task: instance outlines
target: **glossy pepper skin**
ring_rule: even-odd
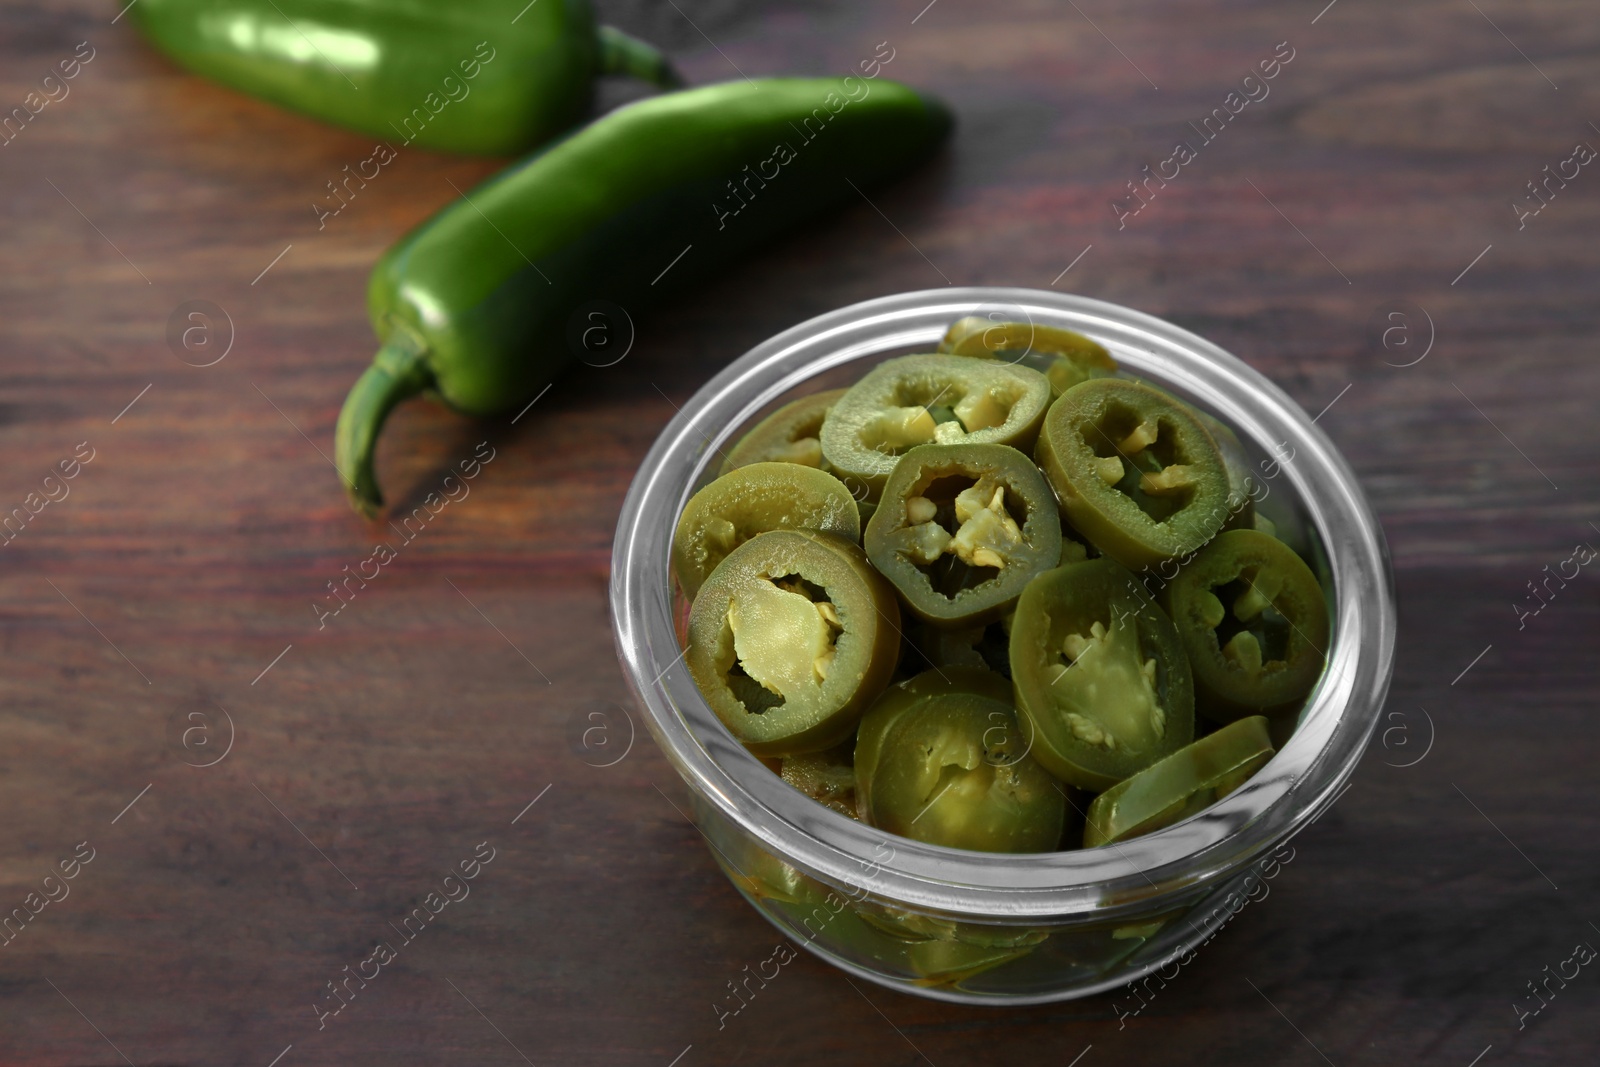
[[[848,78],[745,80],[669,94],[626,106],[484,183],[413,230],[381,257],[368,284],[369,313],[383,348],[349,395],[336,428],[336,461],[357,507],[369,511],[382,502],[371,466],[377,433],[394,404],[426,390],[471,416],[513,411],[531,402],[582,349],[572,335],[602,301],[633,315],[646,305],[708,276],[777,234],[859,198],[857,192],[906,171],[930,154],[948,132],[951,120],[944,106],[896,82]]]
[[[183,67],[234,89],[333,124],[433,150],[492,155],[512,155],[541,143],[580,122],[590,106],[595,76],[608,73],[631,73],[666,88],[682,83],[657,51],[608,27],[597,27],[588,0],[480,0],[446,3],[435,0],[137,0],[127,15],[150,42]]]

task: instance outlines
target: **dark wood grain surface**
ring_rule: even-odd
[[[368,266],[406,228],[498,165],[407,150],[319,232],[312,203],[373,145],[185,76],[139,43],[111,3],[6,4],[0,47],[0,110],[10,110],[85,40],[94,58],[0,153],[0,506],[57,495],[0,548],[0,912],[23,906],[74,850],[93,857],[0,953],[0,1062],[23,1064],[937,1064],[1593,1064],[1600,1041],[1600,967],[1529,997],[1583,940],[1600,946],[1598,574],[1587,566],[1534,615],[1528,587],[1600,537],[1599,170],[1586,165],[1532,217],[1526,187],[1600,135],[1600,23],[1577,1],[1190,0],[689,4],[606,11],[669,45],[692,80],[850,69],[888,41],[891,76],[942,93],[960,118],[950,149],[921,175],[772,250],[743,271],[641,322],[636,348],[616,367],[571,372],[522,421],[473,424],[419,401],[392,420],[379,461],[384,485],[409,508],[485,440],[493,462],[322,630],[312,605],[386,533],[352,516],[327,458],[340,399],[373,351],[362,300]],[[946,283],[1054,286],[1168,316],[1225,346],[1284,386],[1346,452],[1383,520],[1394,558],[1403,626],[1389,716],[1343,801],[1303,836],[1271,890],[1134,1019],[1116,996],[1006,1012],[939,1005],[863,986],[805,956],[720,1031],[713,1003],[743,967],[769,957],[777,936],[730,888],[681,814],[681,785],[626,708],[604,598],[613,522],[634,467],[671,412],[717,368],[773,332],[837,305]],[[495,858],[400,958],[319,1031],[317,995],[485,841]],[[210,368],[181,363],[165,336],[175,307],[210,300],[232,320],[232,349]],[[1191,130],[1283,42],[1295,56],[1211,144]],[[1181,140],[1197,155],[1120,230],[1112,201]],[[76,452],[93,457],[63,484],[44,477]]]

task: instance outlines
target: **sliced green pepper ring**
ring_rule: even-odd
[[[1016,704],[1032,757],[1059,779],[1097,793],[1138,772],[1191,741],[1194,729],[1194,693],[1190,669],[1173,623],[1141,590],[1130,571],[1103,557],[1064,566],[1038,576],[1023,590],[1012,625],[1010,655]]]
[[[1238,788],[1271,759],[1275,751],[1268,733],[1268,720],[1260,715],[1241,719],[1183,748],[1102,793],[1088,808],[1084,837],[1085,849],[1118,842],[1172,825],[1206,808]]]
[[[743,435],[725,455],[721,473],[726,474],[732,470],[759,462],[786,462],[822,469],[823,463],[819,434],[827,413],[846,390],[838,389],[807,395],[780,407]]]
[[[904,454],[890,476],[862,538],[870,561],[897,588],[912,613],[937,625],[978,625],[1006,614],[1032,576],[1057,565],[1061,554],[1061,519],[1049,484],[1025,454],[1007,446],[995,444],[921,445]]]
[[[1007,444],[1030,450],[1050,400],[1049,382],[1037,371],[996,361],[935,354],[906,356],[884,362],[865,375],[838,400],[821,427],[821,442],[824,459],[846,484],[859,489],[865,499],[876,500],[891,471],[905,451],[922,444],[987,443]]]
[[[729,553],[756,534],[778,529],[811,529],[835,534],[852,541],[860,541],[859,511],[849,491],[839,480],[826,472],[794,463],[762,462],[740,467],[705,486],[692,496],[679,518],[672,547],[672,568],[687,597],[693,600],[704,581]]]
[[[1322,672],[1329,635],[1326,599],[1314,574],[1293,550],[1272,536],[1253,529],[1222,532],[1182,568],[1162,593],[1192,666],[1203,714],[1216,721],[1227,722],[1245,715],[1271,713],[1296,707],[1303,701]]]
[[[891,585],[873,570],[859,546],[828,533],[780,530],[759,534],[729,553],[702,587],[690,611],[686,663],[705,700],[732,734],[757,756],[791,755],[824,750],[848,738],[863,710],[870,705],[892,676],[899,647],[899,610]]]
[[[967,356],[1000,358],[1001,353],[1011,355],[1010,363],[1026,359],[1049,378],[1054,398],[1080,382],[1114,373],[1119,366],[1103,346],[1089,338],[1069,330],[1023,322],[996,322],[984,317],[970,316],[953,323],[938,347],[938,352]]]
[[[1028,756],[1004,679],[978,671],[962,671],[964,677],[947,691],[917,698],[893,697],[874,707],[863,724],[857,747],[857,805],[865,820],[887,832],[946,847],[996,852],[1038,852],[1058,849],[1065,821],[1066,793]]]
[[[1229,480],[1225,462],[1210,434],[1185,405],[1154,387],[1120,379],[1093,379],[1069,389],[1051,407],[1034,453],[1074,527],[1106,555],[1134,570],[1195,551],[1220,529],[1228,513]]]
[[[1237,435],[1229,426],[1202,410],[1191,406],[1190,410],[1211,434],[1225,465],[1229,486],[1226,515],[1221,530],[1256,529],[1255,492],[1256,482],[1249,455]]]
[[[963,696],[995,702],[1010,702],[1010,688],[1005,679],[988,670],[956,666],[929,670],[887,688],[863,716],[857,734],[854,760],[858,814],[864,821],[867,817],[874,772],[881,756],[883,741],[889,730],[907,710],[932,697]]]

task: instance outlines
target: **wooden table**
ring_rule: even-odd
[[[0,151],[5,270],[0,292],[2,505],[55,494],[0,550],[0,908],[60,893],[0,950],[0,1059],[15,1064],[521,1063],[552,1064],[1354,1064],[1591,1063],[1600,1044],[1600,975],[1586,968],[1519,1025],[1516,1007],[1583,942],[1600,945],[1596,575],[1584,568],[1535,615],[1529,587],[1600,536],[1596,266],[1600,175],[1586,166],[1533,215],[1525,186],[1600,137],[1600,24],[1576,1],[1252,2],[751,4],[608,11],[619,23],[668,43],[694,82],[773,72],[846,72],[888,41],[891,75],[945,95],[961,122],[948,152],[920,176],[803,234],[641,326],[634,352],[610,369],[576,368],[523,421],[474,424],[419,401],[393,419],[380,456],[382,481],[408,510],[484,440],[495,458],[454,503],[321,630],[312,606],[387,533],[352,516],[328,460],[338,404],[373,350],[362,302],[368,266],[398,234],[498,164],[407,151],[320,232],[312,205],[372,144],[183,76],[137,40],[109,4],[7,5],[2,106],[10,108],[86,40],[80,76]],[[1362,477],[1391,541],[1403,622],[1389,715],[1348,792],[1257,903],[1135,1018],[1115,996],[1009,1012],[953,1007],[860,987],[807,956],[720,1031],[712,1004],[778,937],[735,893],[678,811],[682,787],[626,707],[607,617],[606,584],[613,523],[632,471],[661,425],[713,371],[776,330],[844,303],[947,283],[1054,286],[1165,315],[1238,353],[1314,412]],[[494,858],[395,962],[319,1030],[317,997],[475,849]],[[166,340],[174,309],[197,299],[217,305],[209,324],[214,366],[187,366]],[[1276,50],[1294,56],[1210,143],[1196,126]],[[1183,140],[1196,156],[1120,226],[1112,201]],[[76,878],[43,882],[63,859]],[[62,460],[76,477],[44,482]]]

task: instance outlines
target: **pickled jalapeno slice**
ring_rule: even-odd
[[[1066,565],[1038,576],[1024,589],[1011,626],[1010,657],[1016,704],[1032,757],[1063,782],[1092,791],[1102,791],[1187,744],[1193,738],[1194,692],[1189,666],[1173,623],[1140,589],[1131,573],[1107,558]]]
[[[1044,372],[1051,385],[1053,398],[1075,385],[1090,378],[1109,375],[1118,369],[1116,362],[1102,345],[1074,331],[1024,322],[996,322],[984,317],[970,316],[953,323],[938,347],[938,352],[958,355],[1026,360]]]
[[[874,772],[879,761],[885,736],[902,713],[931,697],[965,696],[1000,702],[1009,701],[1009,687],[1004,679],[987,670],[967,667],[948,667],[926,671],[885,689],[862,717],[858,731],[854,757],[856,797],[859,818],[867,820]]]
[[[932,443],[996,443],[1031,449],[1050,398],[1049,382],[1037,371],[996,361],[934,354],[907,356],[889,360],[870,371],[839,399],[822,425],[821,442],[824,459],[845,482],[874,500],[901,456],[915,446]]]
[[[861,714],[893,676],[899,643],[899,611],[891,585],[872,569],[860,547],[835,535],[811,531],[776,530],[757,535],[735,549],[716,568],[699,591],[689,615],[686,663],[704,698],[730,732],[757,756],[789,755],[824,750],[848,738]]]
[[[1206,808],[1238,788],[1270,760],[1275,751],[1268,733],[1268,719],[1253,715],[1230,724],[1182,748],[1099,795],[1088,808],[1083,844],[1086,849],[1117,842],[1170,826]]]
[[[1186,406],[1158,389],[1119,378],[1092,379],[1068,390],[1050,407],[1034,455],[1051,482],[1072,525],[1105,555],[1135,570],[1195,551],[1220,529],[1228,514],[1229,479],[1225,462],[1210,434]]]
[[[1065,822],[1065,792],[1028,756],[1004,679],[974,671],[958,688],[919,698],[894,700],[869,712],[861,735],[873,734],[873,744],[857,743],[857,805],[866,820],[880,829],[916,840],[948,847],[997,852],[1037,852],[1057,849]]]
[[[1205,412],[1191,408],[1191,411],[1212,436],[1224,463],[1229,485],[1226,514],[1220,529],[1224,530],[1256,528],[1255,496],[1259,490],[1249,455],[1235,432],[1224,423]]]
[[[708,576],[729,553],[756,534],[778,529],[810,529],[836,534],[848,540],[859,541],[860,521],[856,503],[849,491],[837,478],[820,470],[788,462],[759,462],[738,468],[701,488],[682,510],[675,532],[672,551],[672,569],[688,598],[693,599]]]
[[[817,468],[824,468],[819,435],[822,424],[828,412],[846,389],[835,389],[804,396],[779,408],[746,433],[725,455],[721,474],[758,462],[786,462]]]
[[[1222,532],[1180,570],[1163,594],[1193,669],[1197,694],[1203,714],[1218,722],[1295,707],[1304,700],[1322,672],[1329,635],[1326,601],[1315,575],[1292,549],[1268,534],[1252,529]]]
[[[941,625],[979,625],[1007,613],[1031,577],[1058,564],[1062,550],[1059,511],[1047,481],[1023,452],[999,444],[923,445],[906,452],[890,475],[863,537],[869,560],[897,588],[910,610],[923,620]]]

